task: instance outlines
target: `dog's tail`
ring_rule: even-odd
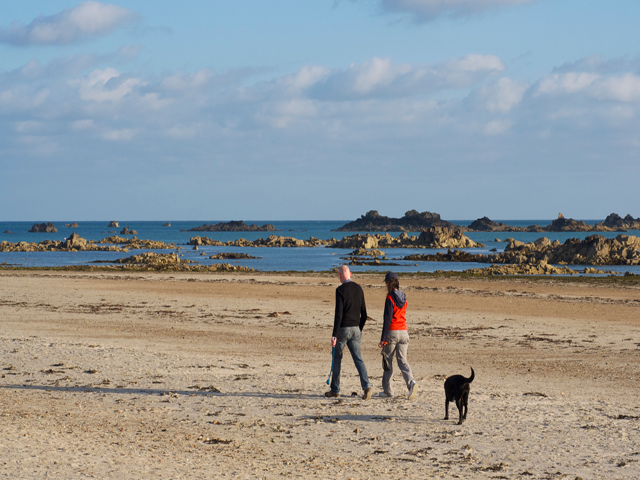
[[[474,379],[475,378],[475,374],[473,368],[471,367],[470,366],[471,370],[471,376],[467,379],[467,383],[471,383]]]

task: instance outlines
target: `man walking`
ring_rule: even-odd
[[[340,383],[341,363],[345,345],[348,347],[359,375],[362,388],[364,392],[363,399],[368,401],[372,395],[372,388],[369,382],[367,371],[361,355],[361,334],[367,319],[367,314],[363,290],[359,285],[351,281],[351,273],[347,265],[342,265],[338,271],[341,284],[336,290],[336,304],[333,333],[331,341],[332,347],[335,347],[331,386],[331,390],[324,394],[328,397],[340,397]]]

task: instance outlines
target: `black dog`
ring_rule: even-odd
[[[446,399],[445,406],[445,420],[449,419],[448,409],[449,407],[449,402],[455,402],[456,405],[459,411],[459,420],[458,425],[462,424],[466,418],[467,414],[468,397],[470,392],[470,384],[474,378],[474,371],[471,367],[471,375],[468,379],[460,375],[454,375],[447,378],[444,385]]]

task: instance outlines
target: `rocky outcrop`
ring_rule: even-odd
[[[540,233],[545,232],[604,232],[623,231],[634,228],[640,229],[640,219],[634,219],[628,215],[623,220],[615,214],[611,214],[606,220],[595,225],[590,225],[583,221],[579,221],[569,218],[565,218],[561,212],[557,219],[547,226],[533,225],[525,227],[517,227],[495,222],[486,217],[478,219],[473,222],[463,230],[470,231],[495,232],[536,232]]]
[[[177,253],[164,254],[160,254],[152,252],[146,252],[141,254],[119,259],[108,263],[127,264],[139,264],[157,267],[170,267],[185,264],[191,264],[196,262],[184,259],[181,259]]]
[[[170,249],[177,248],[174,243],[169,244],[159,241],[138,239],[137,237],[127,238],[115,236],[111,236],[98,241],[99,244],[107,244],[122,245],[129,249]]]
[[[58,231],[53,223],[43,223],[41,224],[34,224],[28,232],[33,233],[57,233]]]
[[[261,226],[255,224],[249,225],[246,224],[242,221],[231,221],[229,222],[223,222],[216,224],[204,225],[186,230],[180,230],[183,231],[218,232],[222,231],[227,232],[259,231],[274,231],[276,230],[274,226],[269,224],[265,224]]]
[[[119,228],[119,223],[115,221],[111,221],[108,226],[107,228]]]
[[[391,218],[386,216],[382,216],[375,210],[371,210],[356,220],[340,227],[334,231],[357,231],[408,232],[418,232],[436,226],[446,227],[455,229],[459,227],[451,223],[441,220],[440,215],[436,213],[432,213],[427,211],[420,213],[415,210],[409,210],[402,218]]]
[[[384,257],[386,253],[382,251],[377,249],[373,249],[369,250],[364,248],[355,248],[351,253],[352,256],[361,256],[380,257]]]
[[[129,228],[128,227],[124,227],[120,233],[120,235],[137,235],[137,231],[135,230],[129,230]]]
[[[171,227],[171,223],[170,222],[166,222],[168,223],[163,224],[163,227]]]
[[[596,227],[605,227],[617,230],[640,230],[640,218],[635,219],[630,215],[628,214],[623,218],[616,214],[612,213],[602,222],[596,224]]]
[[[545,237],[539,239],[534,242],[525,244],[517,241],[510,242],[503,253],[491,256],[490,263],[534,263],[538,261],[543,261],[554,264],[591,265],[640,265],[640,238],[621,234],[613,239],[607,239],[600,235],[592,235],[581,241],[575,238],[569,239],[562,244],[558,241],[551,242]]]
[[[640,238],[621,234],[613,239],[607,239],[599,235],[593,235],[581,240],[575,238],[569,239],[562,245],[557,239],[553,243],[546,237],[539,238],[535,242],[525,243],[513,240],[506,246],[504,252],[489,255],[477,254],[455,251],[450,251],[446,254],[424,255],[412,255],[404,257],[405,260],[436,261],[471,262],[500,264],[537,265],[540,261],[548,264],[567,265],[640,265]]]
[[[589,232],[594,230],[594,226],[586,224],[584,221],[578,221],[570,218],[566,218],[560,213],[557,219],[550,224],[544,227],[544,231],[551,232]]]
[[[353,249],[362,248],[366,249],[389,248],[468,248],[483,247],[483,244],[477,243],[464,235],[460,230],[444,227],[433,227],[421,232],[419,236],[410,236],[405,233],[400,234],[397,238],[388,234],[384,235],[376,234],[358,234],[346,237],[329,246],[335,248],[344,248]]]
[[[442,262],[478,262],[480,258],[484,258],[484,255],[479,255],[457,250],[450,250],[446,253],[438,252],[434,254],[416,254],[405,256],[401,259],[411,261],[419,261]]]
[[[377,258],[371,259],[367,259],[355,257],[349,261],[347,265],[354,266],[406,266],[406,264],[401,264],[390,262],[383,261]]]
[[[13,234],[15,233],[10,231],[10,230],[6,230],[5,229],[4,234]]]
[[[476,220],[469,225],[465,230],[467,231],[488,232],[504,232],[523,231],[527,231],[527,229],[523,227],[515,227],[505,224],[501,222],[497,223],[491,220],[486,216]]]
[[[76,251],[109,251],[126,252],[129,250],[114,246],[99,246],[92,242],[85,239],[74,233],[65,241],[57,241],[47,240],[37,243],[20,242],[16,243],[12,243],[4,241],[0,243],[0,252],[26,252],[67,251],[71,252]]]
[[[307,240],[301,240],[290,237],[286,237],[272,235],[265,239],[260,238],[254,241],[246,240],[242,238],[237,240],[224,242],[206,237],[192,237],[188,245],[223,246],[252,247],[314,247],[331,244],[336,239],[326,240],[322,240],[312,237]]]
[[[79,227],[78,223],[74,223],[76,222],[72,223],[64,224],[65,227],[72,228],[79,228]]]
[[[229,260],[252,259],[259,259],[262,257],[256,257],[243,253],[226,252],[224,253],[219,253],[215,255],[210,256],[209,259],[213,259],[220,260],[225,259]]]
[[[180,258],[178,254],[174,253],[170,254],[159,254],[151,252],[147,252],[139,255],[123,258],[113,261],[97,261],[92,263],[113,263],[126,266],[127,268],[134,269],[163,270],[192,271],[205,271],[212,272],[216,271],[231,272],[250,272],[255,271],[247,267],[232,265],[227,263],[202,266],[192,261]]]
[[[465,270],[465,273],[485,275],[572,275],[580,273],[567,267],[557,267],[550,265],[543,261],[540,261],[534,264],[512,265],[494,265],[485,268],[471,269]]]

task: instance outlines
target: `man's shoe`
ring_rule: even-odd
[[[378,396],[388,398],[393,398],[394,396],[394,394],[392,394],[382,391],[384,392],[379,392]]]
[[[327,397],[340,397],[340,393],[334,392],[330,390],[331,391],[326,392],[325,395]]]
[[[416,382],[412,380],[409,387],[408,399],[409,399],[413,400],[417,395],[417,386]]]
[[[364,390],[364,394],[362,398],[363,400],[367,400],[371,399],[372,395],[372,387],[368,387]]]

